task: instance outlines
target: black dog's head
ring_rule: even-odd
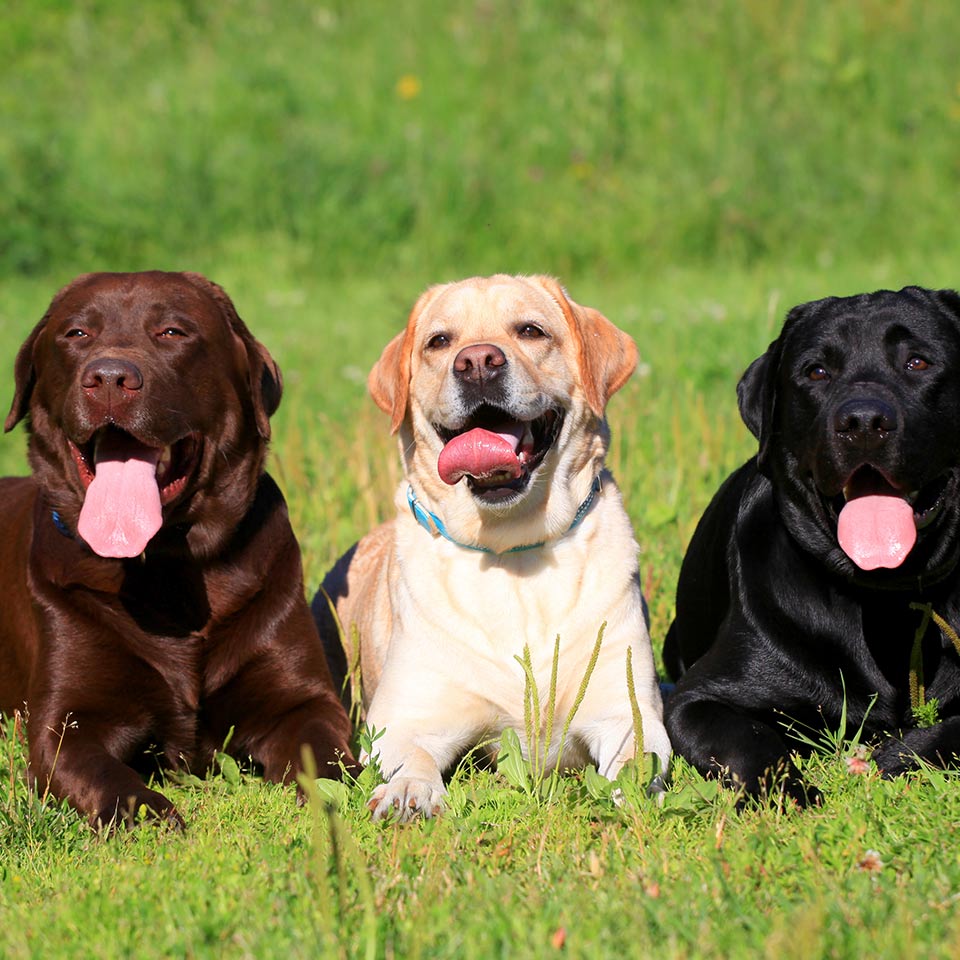
[[[841,574],[871,585],[897,587],[940,579],[956,565],[960,546],[960,297],[956,292],[909,287],[897,292],[885,291],[844,298],[829,298],[793,308],[779,337],[748,369],[737,388],[742,418],[759,440],[758,464],[772,481],[785,522],[798,542]]]

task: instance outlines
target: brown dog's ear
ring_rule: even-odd
[[[577,347],[579,369],[587,402],[596,416],[603,418],[606,405],[612,395],[626,383],[636,367],[638,356],[636,345],[632,338],[617,327],[596,309],[581,306],[573,301],[559,282],[549,276],[531,277],[558,303],[568,322]]]
[[[210,296],[219,306],[232,331],[242,343],[246,352],[249,372],[248,376],[258,433],[265,440],[269,440],[271,435],[269,419],[276,411],[280,403],[283,387],[280,369],[265,346],[256,339],[239,316],[231,299],[222,287],[198,273],[185,272],[183,276]]]
[[[10,410],[4,424],[4,432],[9,432],[25,417],[29,409],[30,400],[36,381],[36,372],[34,367],[33,354],[36,341],[46,325],[46,315],[35,327],[18,351],[14,367],[15,391]]]
[[[53,310],[68,292],[90,279],[93,275],[88,273],[77,277],[62,287],[54,297],[44,316],[34,328],[18,352],[14,366],[15,392],[11,407],[4,424],[4,432],[9,432],[27,415],[31,398],[36,381],[36,372],[33,360],[35,344],[44,329]]]
[[[388,343],[378,360],[371,369],[367,382],[370,393],[379,408],[391,416],[391,433],[396,433],[403,421],[408,403],[412,356],[416,322],[426,308],[447,285],[432,286],[419,297],[410,314],[405,329]]]

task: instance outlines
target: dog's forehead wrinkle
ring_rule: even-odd
[[[559,307],[544,291],[514,278],[506,277],[476,279],[453,285],[444,290],[421,316],[419,326],[421,333],[432,327],[453,327],[460,336],[469,337],[473,331],[488,329],[502,329],[506,326],[521,321],[533,322],[540,324],[548,322],[559,312]]]

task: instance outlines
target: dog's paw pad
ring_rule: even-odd
[[[445,791],[442,785],[429,781],[410,778],[396,778],[375,788],[367,805],[372,814],[374,820],[395,819],[401,822],[408,822],[418,817],[431,818],[443,812],[443,799]]]

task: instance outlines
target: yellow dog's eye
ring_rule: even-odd
[[[450,337],[444,333],[437,333],[430,337],[426,343],[426,349],[433,350],[437,350],[442,349],[450,345]]]
[[[532,323],[526,323],[518,326],[517,331],[517,335],[522,338],[529,339],[537,339],[546,337],[547,335],[540,327]]]

